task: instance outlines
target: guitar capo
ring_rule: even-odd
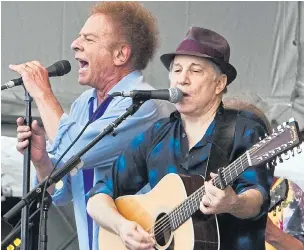
[[[222,167],[220,167],[217,171],[218,176],[217,176],[219,180],[220,184],[220,188],[222,191],[225,187],[225,185],[223,179],[222,173],[222,169],[225,169]]]

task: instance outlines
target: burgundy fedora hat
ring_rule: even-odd
[[[170,53],[162,55],[160,58],[165,67],[169,70],[172,61],[176,55],[191,55],[206,58],[212,60],[215,64],[219,66],[223,73],[227,75],[227,85],[231,83],[236,77],[237,73],[236,69],[229,63],[230,53],[230,47],[226,39],[214,31],[198,27],[190,27],[183,41],[180,43],[175,52]]]

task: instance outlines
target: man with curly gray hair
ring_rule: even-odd
[[[32,140],[31,159],[37,169],[35,184],[44,180],[51,172],[54,165],[68,147],[78,135],[88,121],[92,121],[80,138],[60,162],[59,167],[91,141],[112,122],[125,112],[132,103],[131,98],[116,97],[114,100],[110,94],[114,92],[130,91],[136,89],[153,89],[150,85],[144,82],[141,70],[145,69],[155,52],[158,44],[158,30],[155,19],[151,13],[137,2],[102,2],[97,4],[91,9],[91,14],[71,46],[75,54],[75,58],[79,63],[78,80],[79,84],[92,87],[80,96],[72,105],[70,114],[65,114],[62,108],[52,91],[48,76],[47,71],[37,60],[18,65],[10,65],[11,69],[17,72],[22,76],[24,85],[36,102],[48,137],[50,141],[50,148],[46,149],[44,133],[35,120],[32,125],[32,130],[24,124],[23,118],[18,118],[17,122],[18,140],[17,148],[22,154],[29,143],[29,136]],[[122,123],[116,130],[116,137],[107,136],[91,150],[86,153],[81,159],[84,163],[83,171],[79,171],[75,176],[66,175],[63,179],[63,184],[60,188],[52,186],[48,189],[56,205],[64,205],[73,200],[80,250],[97,249],[97,244],[92,244],[93,234],[96,235],[97,227],[93,231],[93,222],[86,212],[86,194],[94,184],[94,180],[99,180],[103,178],[105,172],[123,149],[135,135],[147,129],[155,121],[169,114],[174,109],[167,102],[149,100],[145,103],[137,113]]]

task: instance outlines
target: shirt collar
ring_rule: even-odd
[[[130,73],[123,78],[114,86],[112,88],[108,93],[108,95],[109,95],[115,92],[130,91],[134,89],[138,82],[142,81],[143,77],[141,71],[137,71],[137,70]],[[92,96],[89,98],[88,103],[97,98],[97,92],[95,88],[92,93]]]
[[[216,123],[216,119],[215,119],[217,115],[222,115],[224,111],[223,103],[221,102],[217,110],[216,116],[210,124],[205,134],[202,138],[194,147],[200,147],[204,146],[208,143],[211,142],[212,136],[213,135]],[[174,111],[176,112],[171,113],[170,117],[170,121],[172,122],[176,120],[179,120],[181,123],[181,116],[179,112],[178,111]]]

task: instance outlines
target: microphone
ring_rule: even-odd
[[[183,98],[183,93],[180,89],[176,88],[169,88],[169,89],[149,90],[133,90],[129,92],[124,91],[122,92],[116,92],[111,95],[115,97],[116,96],[131,97],[134,99],[139,100],[143,100],[156,99],[165,100],[169,101],[173,103],[177,103],[181,101]]]
[[[53,64],[47,68],[48,74],[49,77],[62,76],[70,72],[71,68],[70,62],[66,60],[62,60]],[[1,86],[1,90],[3,90],[17,86],[22,85],[23,81],[21,76],[20,78],[16,79],[14,79],[6,83]]]

